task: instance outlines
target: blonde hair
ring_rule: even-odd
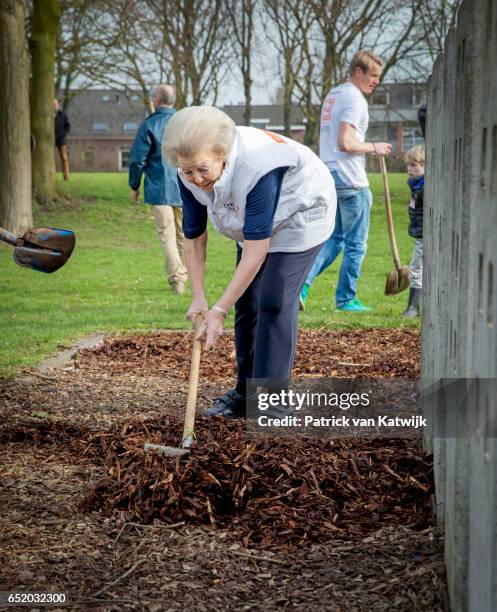
[[[233,145],[235,137],[235,123],[226,113],[212,106],[190,106],[182,109],[174,114],[166,126],[164,133],[162,151],[167,162],[174,167],[178,167],[178,157],[188,158],[201,151],[206,151],[212,152],[224,159],[228,157]]]
[[[367,72],[373,63],[378,64],[381,68],[383,65],[383,60],[378,56],[371,52],[364,50],[358,50],[354,55],[349,66],[349,76],[354,76],[355,70],[357,67],[361,68],[363,72]]]
[[[424,166],[425,164],[425,149],[424,145],[419,145],[410,149],[406,152],[404,156],[404,160],[406,164],[411,163],[418,163]]]

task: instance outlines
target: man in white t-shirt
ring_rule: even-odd
[[[320,143],[320,157],[328,167],[334,179],[337,192],[337,213],[334,233],[324,244],[307,278],[301,294],[301,308],[303,309],[311,285],[315,278],[335,260],[343,249],[343,257],[336,293],[336,306],[338,311],[367,312],[373,310],[365,305],[356,297],[356,285],[366,251],[372,198],[366,171],[366,154],[387,156],[391,150],[391,144],[384,142],[365,142],[369,120],[368,107],[364,94],[371,94],[379,83],[383,62],[378,56],[366,51],[357,51],[351,62],[348,81],[331,89],[324,101],[321,114]]]

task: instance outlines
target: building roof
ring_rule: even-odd
[[[148,113],[143,103],[141,96],[138,92],[127,97],[122,91],[103,89],[92,89],[76,93],[70,103],[67,112],[71,126],[71,137],[120,137],[127,136],[134,137],[139,126]]]
[[[143,103],[141,93],[137,92],[127,95],[120,91],[112,89],[91,89],[76,93],[71,101],[67,111],[71,125],[71,137],[113,138],[134,137],[139,126],[148,113]],[[417,122],[417,109],[426,92],[426,85],[417,83],[383,83],[377,90],[379,104],[374,104],[374,98],[369,108],[370,123]],[[271,129],[283,130],[283,106],[278,104],[252,106],[252,124]],[[293,130],[305,130],[306,117],[297,105],[292,105],[290,120]],[[244,104],[223,106],[223,110],[232,118],[237,125],[244,125]],[[387,96],[382,98],[380,94],[385,91],[389,92]]]

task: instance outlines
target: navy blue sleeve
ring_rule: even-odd
[[[199,202],[193,195],[191,191],[186,188],[180,178],[178,177],[178,184],[180,191],[182,201],[183,215],[182,227],[185,238],[190,239],[194,239],[203,234],[207,227],[207,208]]]
[[[274,218],[280,195],[283,178],[289,167],[283,167],[272,170],[262,177],[252,189],[247,196],[243,231],[244,239],[251,240],[262,240],[270,237],[272,233]]]

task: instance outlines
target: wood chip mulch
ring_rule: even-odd
[[[293,376],[313,375],[320,376],[375,378],[418,378],[420,370],[420,344],[418,331],[408,328],[392,329],[347,330],[335,331],[328,329],[305,330],[299,333]],[[107,339],[101,347],[93,351],[86,350],[77,355],[77,367],[87,369],[98,363],[99,368],[106,367],[115,375],[132,372],[136,375],[148,376],[159,373],[178,378],[187,377],[191,350],[191,333],[169,332],[129,337]],[[200,380],[219,381],[235,375],[235,350],[233,334],[225,333],[215,350],[203,356],[200,369]]]
[[[72,366],[39,374],[31,370],[28,377],[0,386],[0,454],[8,459],[0,464],[0,590],[68,592],[76,610],[277,610],[282,609],[365,610],[443,610],[444,576],[442,536],[433,525],[429,503],[432,492],[432,462],[417,440],[299,439],[247,437],[241,424],[198,419],[198,448],[187,460],[178,461],[143,453],[143,441],[178,445],[187,384],[191,336],[187,334],[166,333],[108,339],[99,350],[79,353]],[[419,338],[414,330],[401,329],[336,332],[322,329],[301,333],[295,372],[304,376],[415,378],[419,375]],[[233,384],[233,338],[226,333],[220,351],[203,356],[199,407]]]
[[[196,449],[183,461],[143,453],[143,442],[153,441],[176,446],[181,435],[181,428],[168,420],[151,423],[131,422],[102,439],[107,475],[89,489],[84,505],[86,509],[129,510],[131,519],[149,523],[156,519],[171,523],[182,521],[229,530],[231,535],[244,545],[282,550],[312,542],[323,542],[337,535],[346,538],[364,536],[385,525],[409,525],[413,528],[423,529],[431,525],[432,459],[422,452],[419,443],[402,440],[326,440],[302,439],[297,445],[292,438],[262,438],[247,440],[244,424],[204,419],[198,424]]]

